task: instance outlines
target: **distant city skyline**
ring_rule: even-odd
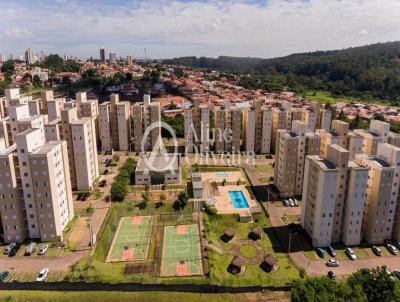
[[[183,56],[201,56],[216,57],[220,55],[262,57],[266,58],[284,56],[292,53],[346,48],[381,42],[400,40],[400,23],[398,19],[400,4],[397,0],[387,0],[383,3],[379,0],[346,1],[324,0],[294,0],[290,1],[268,0],[229,0],[224,1],[198,0],[155,1],[123,0],[114,1],[108,0],[86,1],[44,0],[38,1],[16,0],[5,0],[1,2],[2,14],[0,21],[0,53],[7,57],[12,53],[16,56],[23,55],[26,49],[31,48],[37,53],[41,51],[83,58],[99,58],[99,49],[103,46],[109,52],[116,53],[117,57],[131,55],[135,58],[144,58],[146,48],[148,58],[167,58]]]

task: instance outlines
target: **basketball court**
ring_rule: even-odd
[[[164,231],[160,276],[186,276],[199,275],[203,274],[200,241],[199,230],[198,225],[191,225],[165,226]]]
[[[107,262],[128,261],[138,261],[147,259],[150,242],[150,236],[152,224],[152,216],[135,216],[133,217],[123,217],[120,221],[106,260]]]

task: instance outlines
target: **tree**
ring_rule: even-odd
[[[111,188],[111,197],[113,201],[123,201],[127,195],[128,193],[128,189],[127,184],[120,180],[117,180],[113,182]]]
[[[34,75],[32,80],[32,84],[36,87],[41,87],[43,86],[43,82],[42,81],[38,75]]]
[[[5,61],[1,67],[1,72],[5,73],[12,72],[10,73],[14,72],[15,68],[15,62],[12,60],[7,60],[6,63]]]
[[[180,192],[178,196],[177,201],[176,199],[173,205],[173,208],[176,210],[183,210],[187,203],[188,196],[186,192]]]

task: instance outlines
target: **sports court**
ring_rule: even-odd
[[[147,258],[150,242],[150,236],[152,224],[152,216],[135,216],[133,217],[123,217],[120,221],[106,260],[107,262],[126,261],[135,261],[148,259]]]
[[[199,275],[203,274],[199,230],[197,225],[191,225],[165,226],[164,229],[163,245],[160,276],[184,276]]]

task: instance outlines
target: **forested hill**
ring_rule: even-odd
[[[169,59],[163,61],[164,64],[173,65],[179,65],[191,67],[210,69],[216,70],[227,71],[247,71],[260,64],[263,59],[259,58],[243,57],[239,57],[221,56],[217,58],[210,58],[202,57],[198,58],[193,56],[189,57],[184,57]]]
[[[400,102],[400,42],[389,42],[332,51],[320,51],[307,53],[295,54],[280,58],[266,59],[221,57],[217,59],[199,58],[190,57],[192,59],[182,58],[164,61],[169,64],[180,64],[188,66],[240,72],[252,75],[243,77],[240,84],[249,88],[262,88],[268,90],[279,90],[287,87],[300,93],[306,90],[320,90],[329,91],[335,95],[343,95],[367,98],[376,98],[389,100],[395,104]]]

